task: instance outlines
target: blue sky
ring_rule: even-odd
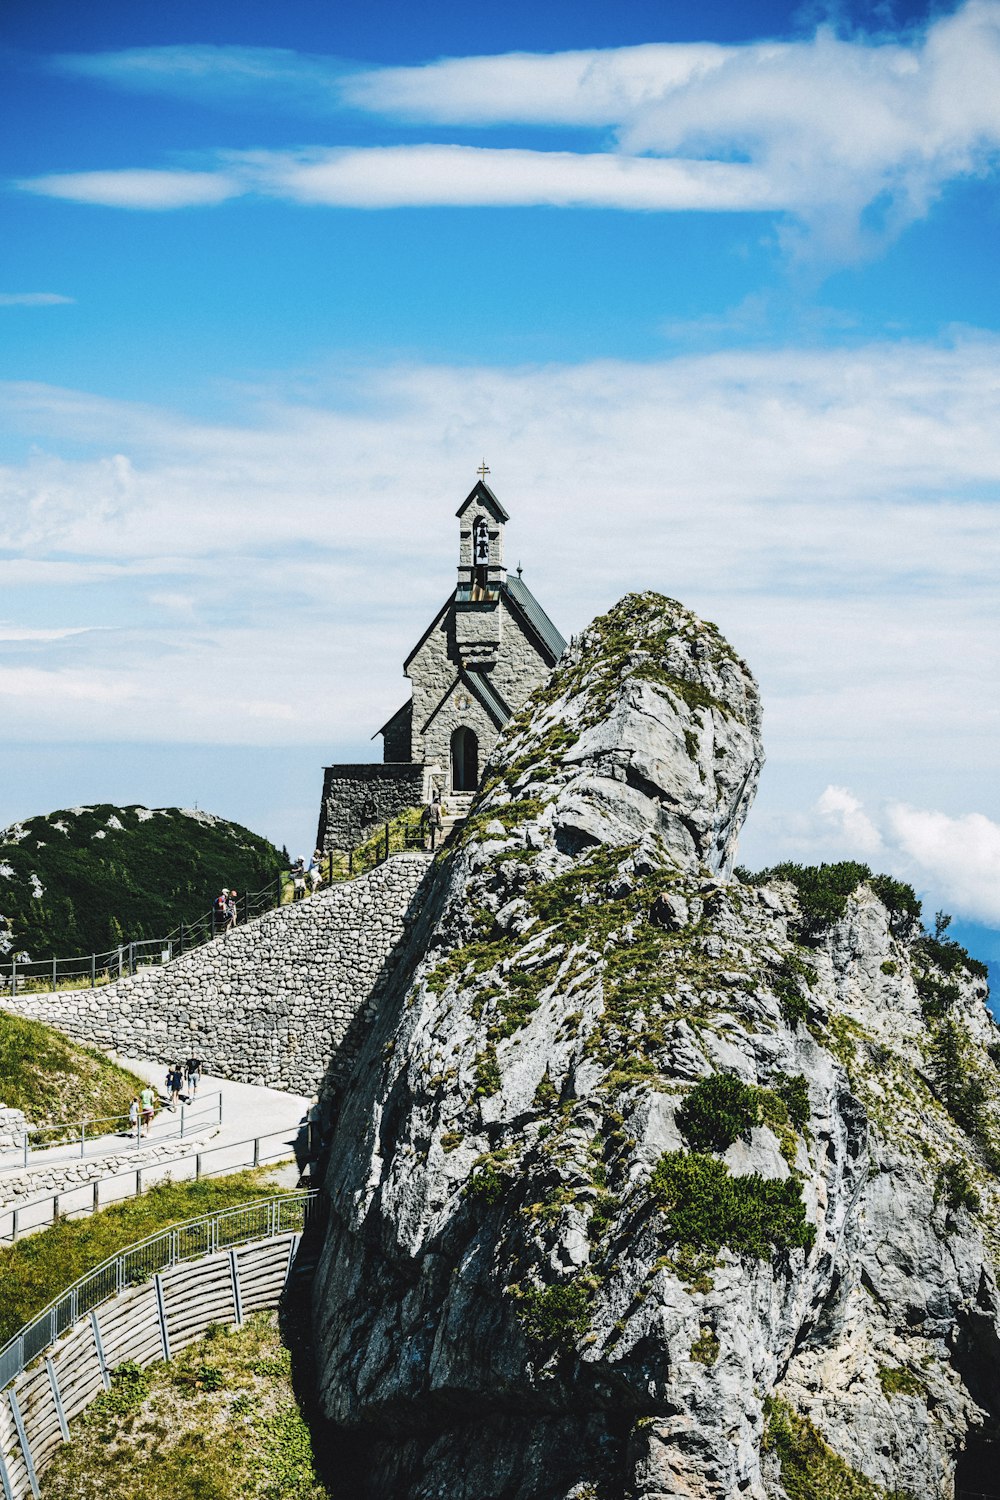
[[[951,909],[975,952],[1000,960],[998,629],[1000,0],[945,6],[317,4],[8,3],[0,20],[0,550],[5,580],[0,612],[0,821],[90,800],[200,803],[305,850],[312,837],[323,762],[370,756],[369,735],[404,696],[399,664],[452,583],[454,511],[485,452],[528,580],[567,635],[629,588],[658,587],[718,621],[760,676],[769,762],[742,847],[746,863],[856,856],[913,881],[931,906]]]

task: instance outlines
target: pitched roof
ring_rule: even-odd
[[[395,725],[404,715],[409,715],[412,711],[412,699],[408,699],[386,722],[386,723],[371,736],[373,740],[379,735],[383,735]]]
[[[507,704],[487,675],[474,669],[466,669],[462,674],[484,706],[496,722],[498,728],[503,728],[513,715],[513,711]]]
[[[568,644],[519,575],[508,573],[504,590],[506,596],[553,659],[553,665],[561,657]]]
[[[462,503],[456,513],[456,517],[461,517],[470,504],[475,500],[479,499],[492,509],[499,519],[505,522],[510,518],[502,504],[490,488],[483,480],[479,480]]]

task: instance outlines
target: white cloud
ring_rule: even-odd
[[[76,299],[61,294],[49,292],[22,292],[20,293],[0,293],[0,307],[20,306],[29,307],[72,304]]]
[[[761,678],[768,764],[744,859],[758,865],[786,856],[855,856],[881,866],[913,859],[879,807],[893,802],[1000,819],[1000,620],[995,578],[1000,570],[1000,429],[995,419],[1000,340],[982,336],[957,343],[692,355],[643,363],[603,361],[584,366],[335,368],[248,391],[225,420],[203,421],[160,408],[35,385],[0,385],[0,425],[18,458],[0,465],[0,545],[4,558],[4,615],[15,631],[54,632],[92,620],[108,628],[74,636],[0,640],[6,743],[120,740],[315,746],[317,766],[333,744],[355,743],[350,755],[378,754],[366,738],[405,698],[401,662],[453,584],[455,511],[485,451],[496,490],[511,511],[508,554],[566,635],[630,588],[657,587],[716,620]],[[811,806],[828,783],[837,787],[797,832],[793,810]]]
[[[817,803],[817,812],[834,824],[842,835],[858,852],[867,856],[877,854],[883,847],[881,833],[865,812],[861,801],[846,788],[832,785],[826,788]]]
[[[945,906],[962,918],[1000,927],[1000,823],[978,812],[953,815],[896,802],[886,803],[873,817],[865,809],[861,800],[844,787],[828,786],[815,806],[819,821],[812,828],[810,853],[815,857],[854,857],[912,883],[931,907]]]
[[[898,38],[835,35],[828,27],[805,39],[724,47],[707,44],[656,44],[618,49],[443,59],[416,67],[351,70],[338,60],[271,49],[175,47],[62,59],[60,65],[114,85],[222,99],[294,101],[297,90],[309,110],[348,107],[407,121],[464,128],[535,125],[590,128],[604,133],[600,151],[574,153],[425,145],[231,157],[215,172],[112,172],[57,175],[27,181],[23,187],[89,202],[160,208],[222,201],[240,191],[255,190],[304,202],[371,207],[418,203],[596,205],[626,209],[781,209],[809,227],[813,246],[842,259],[864,253],[925,212],[947,182],[993,171],[1000,146],[1000,0],[966,0],[958,9]]]
[[[221,172],[125,169],[119,170],[52,174],[20,181],[18,186],[29,192],[86,204],[145,210],[168,210],[187,207],[216,205],[244,191],[236,180]]]

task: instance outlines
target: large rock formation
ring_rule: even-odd
[[[339,1113],[326,1178],[330,1219],[313,1302],[322,1404],[359,1494],[370,1500],[721,1500],[725,1497],[951,1497],[957,1456],[968,1436],[1000,1416],[994,1214],[997,1152],[984,1107],[997,1093],[984,984],[954,945],[921,938],[909,890],[853,866],[758,886],[727,877],[761,762],[758,694],[751,674],[714,628],[670,600],[632,595],[592,626],[505,733],[459,846],[442,861],[422,954],[384,1006]]]

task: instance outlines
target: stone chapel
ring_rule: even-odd
[[[510,516],[482,475],[458,510],[459,552],[457,584],[402,665],[411,685],[410,696],[376,733],[383,738],[382,763],[333,765],[326,767],[317,846],[324,851],[352,848],[376,827],[406,808],[428,802],[439,792],[450,808],[466,805],[479,784],[482,769],[501,730],[560,658],[567,643],[517,572],[508,574],[504,560],[504,528]]]

